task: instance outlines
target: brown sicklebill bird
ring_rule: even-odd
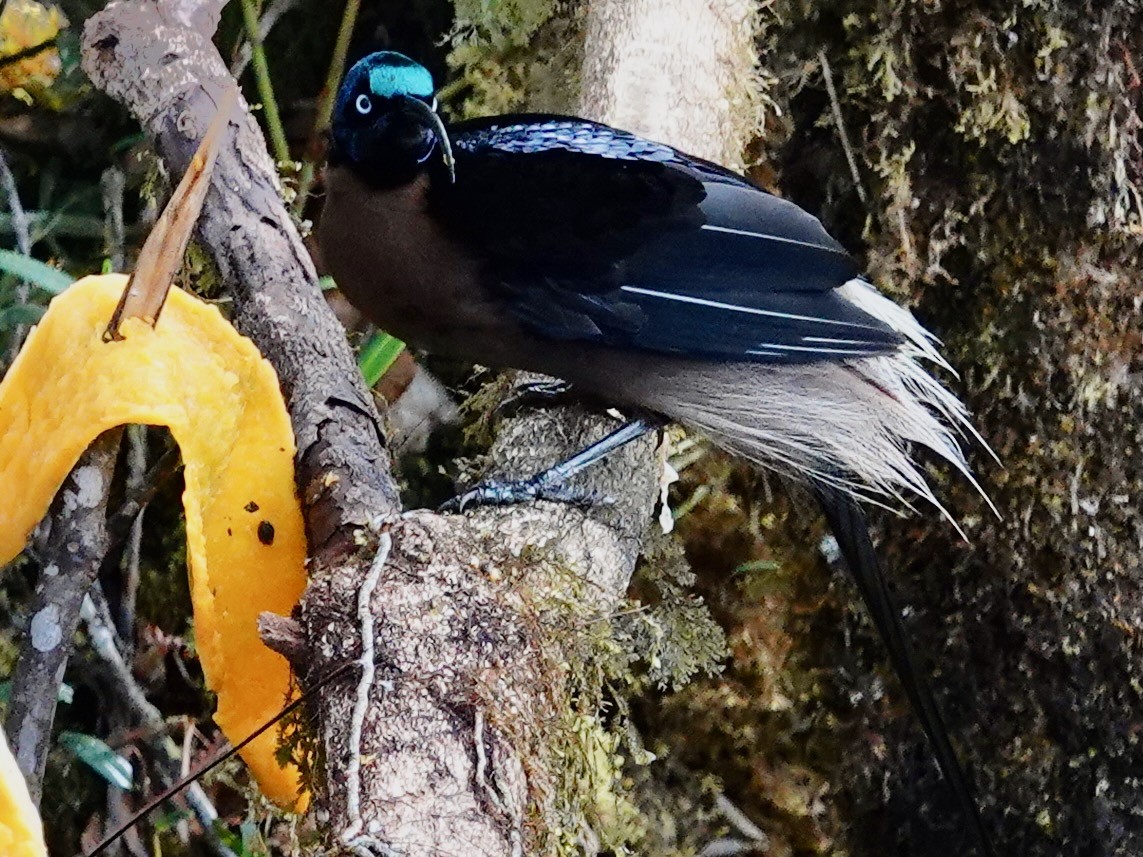
[[[529,480],[485,483],[460,496],[454,505],[585,499],[567,480],[601,456],[669,419],[697,429],[734,454],[812,484],[944,773],[964,810],[971,840],[981,854],[992,854],[974,799],[913,653],[873,550],[857,499],[900,501],[917,495],[941,508],[909,450],[925,446],[972,480],[957,439],[961,434],[977,438],[961,402],[926,371],[925,362],[948,368],[931,335],[908,313],[862,279],[856,263],[813,216],[715,164],[611,127],[575,118],[544,115],[499,116],[445,126],[436,111],[433,82],[427,70],[401,54],[383,51],[360,60],[346,75],[336,100],[325,209],[318,231],[323,255],[342,293],[376,324],[417,347],[490,365],[531,370],[562,379],[586,394],[642,414],[593,446]]]

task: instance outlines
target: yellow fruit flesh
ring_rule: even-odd
[[[177,289],[172,290],[155,329],[133,318],[122,325],[123,341],[104,343],[101,336],[127,280],[120,274],[81,279],[54,300],[0,385],[0,516],[0,563],[16,557],[80,454],[102,431],[128,422],[167,426],[180,447],[184,463],[187,553],[197,648],[209,688],[217,694],[216,723],[234,744],[278,713],[289,697],[290,673],[286,660],[263,645],[257,633],[257,616],[265,611],[288,615],[301,596],[306,581],[304,525],[295,489],[293,433],[275,372],[254,347],[210,306]],[[298,773],[274,760],[277,730],[269,730],[241,753],[265,794],[280,805],[294,805],[298,795]]]
[[[23,777],[3,735],[0,733],[0,855],[7,857],[47,857],[40,818],[31,800]]]

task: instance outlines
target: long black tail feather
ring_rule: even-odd
[[[837,541],[842,556],[855,580],[876,627],[888,650],[893,667],[927,736],[942,774],[955,796],[965,817],[972,842],[982,857],[995,857],[965,773],[951,744],[948,732],[924,675],[917,667],[917,659],[882,571],[872,543],[864,514],[853,498],[834,488],[818,485],[816,491],[821,507]]]

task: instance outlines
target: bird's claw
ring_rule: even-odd
[[[459,513],[471,508],[514,505],[537,500],[544,500],[569,504],[582,508],[612,504],[614,500],[595,491],[545,478],[545,473],[531,478],[519,480],[491,480],[482,482],[439,506],[439,511]]]
[[[556,379],[547,379],[528,382],[515,386],[513,390],[496,408],[496,415],[502,419],[510,419],[527,408],[550,407],[575,399],[572,384]]]

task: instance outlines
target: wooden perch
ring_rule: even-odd
[[[381,513],[395,512],[399,505],[372,398],[362,383],[343,331],[321,297],[313,264],[282,202],[280,183],[257,126],[242,101],[234,116],[235,131],[221,147],[197,229],[198,238],[212,254],[234,299],[234,324],[254,341],[276,368],[289,404],[298,447],[299,489],[305,501],[311,553],[352,549],[355,530]],[[173,175],[183,174],[216,112],[223,94],[237,86],[207,34],[194,30],[187,16],[197,5],[184,2],[116,2],[86,22],[82,63],[93,82],[128,106],[154,140]]]

